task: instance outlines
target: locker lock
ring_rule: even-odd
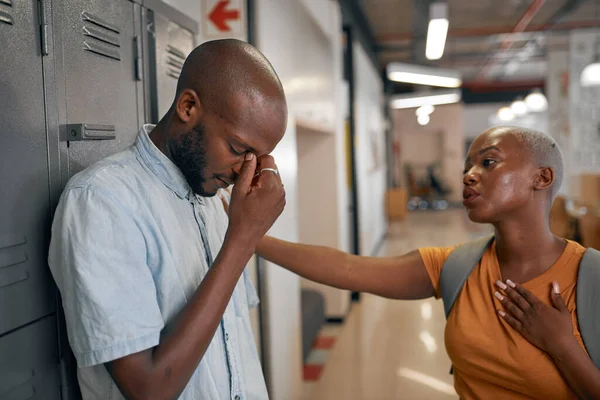
[[[63,141],[73,141],[96,140],[114,140],[116,137],[116,130],[114,125],[84,124],[66,124],[66,137],[63,138]]]

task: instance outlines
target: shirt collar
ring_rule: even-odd
[[[155,125],[145,123],[142,127],[134,145],[142,160],[147,166],[161,181],[161,182],[181,198],[191,199],[194,195],[188,183],[180,170],[164,153],[155,146],[149,136],[150,132],[154,129]]]

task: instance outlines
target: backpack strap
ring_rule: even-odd
[[[453,305],[461,291],[468,277],[472,271],[478,264],[486,250],[490,246],[494,239],[494,235],[489,235],[473,241],[463,244],[452,251],[443,265],[440,277],[440,290],[447,319]]]
[[[590,248],[589,247],[584,254],[580,263],[578,277],[576,295],[576,301],[579,326],[583,341],[590,357],[596,366],[600,369],[600,251]]]

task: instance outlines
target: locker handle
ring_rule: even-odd
[[[116,130],[114,125],[86,124],[66,124],[66,136],[62,141],[73,141],[96,140],[114,140],[116,137]]]
[[[139,36],[135,36],[133,39],[135,54],[134,66],[135,70],[135,77],[136,81],[143,81],[143,65],[142,46],[142,42]]]

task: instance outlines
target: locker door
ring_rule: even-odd
[[[152,114],[151,121],[156,124],[169,110],[175,98],[177,82],[186,58],[194,48],[195,41],[193,33],[159,13],[150,11],[149,16],[154,30],[150,36],[150,61],[153,65],[153,83],[150,88],[152,92]]]
[[[59,21],[62,34],[63,74],[65,82],[65,95],[66,109],[63,113],[66,118],[61,128],[62,140],[69,140],[68,157],[69,177],[95,162],[119,151],[133,143],[140,127],[140,111],[143,107],[138,107],[138,83],[136,79],[136,68],[137,60],[140,56],[138,50],[139,35],[134,27],[140,18],[134,19],[134,4],[126,0],[62,0],[62,15]],[[139,99],[141,105],[144,99]]]
[[[49,238],[50,204],[47,140],[45,122],[42,59],[40,52],[39,26],[37,2],[29,0],[0,0],[0,47],[2,55],[2,68],[0,72],[0,182],[2,186],[0,190],[0,335],[55,312],[55,290],[46,262],[47,246]]]
[[[0,337],[0,400],[61,400],[60,381],[58,370],[57,337],[56,320],[53,315],[10,334]]]

